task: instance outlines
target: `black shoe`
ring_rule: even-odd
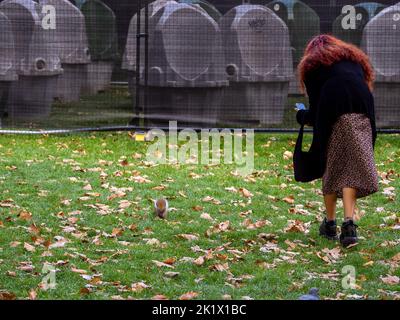
[[[320,226],[319,233],[320,231],[320,236],[323,236],[330,240],[337,240],[337,227],[336,220],[331,221],[327,221],[327,220],[325,217],[324,219]]]
[[[343,223],[341,228],[340,243],[341,243],[343,247],[347,247],[358,242],[357,232],[356,228],[357,229],[358,225],[354,224],[353,220],[348,220],[344,222]]]

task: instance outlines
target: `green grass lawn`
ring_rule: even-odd
[[[312,184],[297,184],[293,178],[291,160],[284,157],[285,151],[293,149],[295,135],[256,135],[256,173],[247,177],[236,176],[234,165],[205,166],[192,164],[155,166],[146,161],[145,154],[149,143],[135,141],[126,133],[90,133],[70,136],[0,136],[0,296],[15,296],[19,299],[108,299],[129,298],[148,299],[156,297],[174,299],[194,297],[198,299],[296,299],[312,287],[318,287],[323,299],[399,299],[400,227],[399,191],[400,185],[400,135],[379,136],[376,149],[376,161],[381,179],[379,193],[359,201],[360,217],[359,226],[360,243],[353,248],[343,249],[337,244],[318,237],[319,222],[324,215],[319,181]],[[154,216],[151,199],[167,196],[171,208],[168,220],[160,220]],[[45,291],[40,284],[46,274],[41,272],[45,263],[53,265],[56,270],[56,289]],[[352,289],[342,288],[342,268],[349,265],[356,270],[356,286]],[[337,213],[342,217],[340,205]]]

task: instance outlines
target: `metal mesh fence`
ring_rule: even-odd
[[[164,127],[171,121],[177,121],[179,127],[240,127],[262,129],[297,129],[294,106],[298,101],[307,104],[307,98],[300,92],[296,69],[308,41],[317,34],[328,33],[359,46],[369,55],[376,74],[374,95],[376,108],[377,124],[380,129],[400,129],[400,3],[396,5],[396,1],[366,2],[353,1],[241,0],[113,0],[2,0],[0,4],[0,103],[1,129],[45,130],[62,129],[144,127]]]

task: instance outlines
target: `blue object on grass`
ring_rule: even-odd
[[[300,296],[298,300],[320,300],[319,295],[319,289],[315,288],[311,288],[309,292],[309,294],[303,295],[301,297]]]

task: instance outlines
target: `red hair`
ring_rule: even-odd
[[[298,67],[298,72],[303,93],[305,91],[304,82],[308,74],[313,71],[322,66],[330,66],[336,62],[343,60],[349,60],[360,64],[364,72],[364,78],[366,83],[372,92],[374,79],[374,72],[368,56],[360,49],[353,45],[345,42],[330,35],[324,34],[313,38],[306,47],[304,55]]]

